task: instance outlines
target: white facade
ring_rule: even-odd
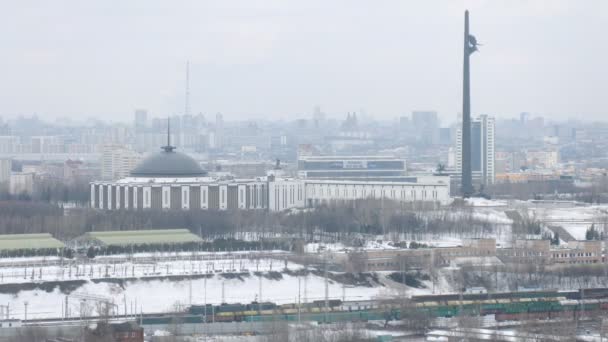
[[[269,182],[268,189],[269,192],[268,197],[269,209],[272,211],[280,211],[291,208],[303,208],[306,206],[305,195],[305,183],[300,180],[281,180],[277,181]]]
[[[136,152],[127,148],[123,145],[117,144],[110,144],[108,145],[104,145],[102,149],[101,164],[101,175],[103,180],[118,180],[127,177],[132,169],[138,164],[142,157]]]
[[[450,184],[449,177],[433,177],[437,179],[431,181],[422,179],[417,182],[386,182],[352,181],[313,181],[307,180],[305,183],[305,190],[306,206],[313,207],[320,204],[338,201],[348,201],[366,199],[384,199],[407,203],[419,202],[434,203],[445,205],[451,203],[450,192]]]
[[[323,180],[276,178],[220,182],[210,178],[192,179],[185,178],[178,182],[174,179],[158,179],[130,178],[115,182],[94,182],[91,186],[91,205],[96,208],[110,210],[170,209],[191,210],[197,209],[206,210],[261,210],[280,211],[296,208],[312,207],[323,204],[364,199],[385,199],[405,203],[432,203],[445,206],[451,202],[449,176],[429,176],[427,177],[412,177],[411,181],[390,182],[378,181]],[[142,199],[138,200],[138,189],[142,189]]]
[[[34,174],[28,173],[12,173],[10,177],[10,181],[9,192],[13,195],[27,194],[30,195],[33,193],[33,186]]]
[[[0,159],[0,184],[5,183],[9,183],[10,181],[12,164],[12,160],[10,159]]]
[[[19,137],[17,136],[0,136],[0,154],[12,154],[17,152],[17,148],[16,148],[19,144]]]
[[[526,162],[529,167],[539,167],[548,168],[552,169],[557,167],[559,162],[559,154],[558,150],[535,151],[529,150],[526,153]]]

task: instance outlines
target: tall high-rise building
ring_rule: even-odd
[[[12,166],[12,160],[7,158],[5,159],[0,159],[0,188],[4,183],[8,184],[10,181],[11,172]]]
[[[430,145],[437,144],[439,139],[439,122],[437,112],[433,111],[412,111],[412,119],[411,123],[417,133],[419,142],[425,145]]]
[[[221,113],[217,113],[216,116],[214,133],[212,138],[213,140],[214,141],[210,142],[210,146],[214,146],[211,148],[220,149],[223,147],[224,141],[224,121],[223,116]]]
[[[147,111],[142,109],[136,109],[134,115],[134,127],[136,132],[142,132],[146,129],[147,125],[148,115],[147,116]]]
[[[495,177],[495,119],[486,115],[482,115],[471,121],[470,133],[471,145],[471,166],[472,176],[474,183],[487,185],[494,183]],[[462,141],[463,137],[461,128],[457,131],[456,148],[456,159],[455,161],[458,172],[462,172],[463,162],[463,158]]]
[[[129,173],[138,163],[142,158],[140,154],[130,149],[123,145],[117,144],[109,144],[103,146],[102,150],[101,165],[101,175],[103,180],[114,180],[123,178],[129,175]]]

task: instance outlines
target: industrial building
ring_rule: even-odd
[[[363,179],[368,180],[387,181],[402,180],[406,175],[406,163],[404,159],[396,158],[388,156],[301,156],[298,161],[298,175],[300,178],[313,179],[340,179],[359,180]]]
[[[158,230],[140,230],[118,231],[104,231],[88,232],[77,241],[87,246],[97,246],[101,247],[118,246],[145,245],[165,245],[169,244],[176,245],[191,243],[197,243],[203,240],[186,229],[160,229]]]
[[[0,235],[0,257],[13,256],[46,255],[55,255],[66,246],[60,241],[54,238],[48,233],[41,233],[37,234],[6,234]]]

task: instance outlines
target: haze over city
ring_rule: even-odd
[[[96,0],[6,3],[0,18],[0,144],[0,342],[387,342],[476,341],[521,342],[608,341],[608,121],[606,113],[608,2],[563,0],[489,1],[319,1],[137,1]]]
[[[478,15],[472,27],[482,45],[472,67],[473,114],[492,114],[498,118],[515,116],[525,111],[555,119],[602,119],[606,112],[607,101],[601,86],[608,77],[608,49],[605,43],[605,33],[608,29],[608,4],[604,1],[385,1],[372,3],[364,1],[229,1],[185,1],[173,6],[164,1],[60,1],[56,2],[24,1],[6,3],[0,16],[3,35],[0,59],[0,115],[6,118],[36,114],[42,118],[53,119],[65,117],[77,120],[99,117],[114,121],[126,121],[134,108],[146,108],[157,116],[183,114],[185,65],[190,60],[192,113],[223,113],[228,120],[261,119],[286,119],[310,114],[313,105],[321,105],[331,117],[341,117],[348,111],[362,111],[377,119],[392,119],[415,110],[433,109],[438,112],[442,122],[450,123],[461,110],[461,14],[466,7]]]

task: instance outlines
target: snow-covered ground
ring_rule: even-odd
[[[141,261],[124,259],[119,264],[114,260],[106,260],[100,259],[90,263],[81,263],[61,265],[44,265],[24,267],[0,267],[0,284],[16,284],[33,282],[100,279],[107,278],[131,278],[187,275],[217,273],[252,272],[258,272],[279,271],[285,269],[296,270],[302,267],[298,264],[290,263],[283,260],[266,258],[262,259],[249,259],[242,255],[234,255],[226,256],[218,255],[214,259],[194,260],[175,259],[169,260],[155,260]]]
[[[28,318],[62,317],[67,294],[71,317],[79,317],[81,309],[86,314],[95,313],[97,306],[92,298],[105,299],[116,304],[119,313],[124,315],[125,309],[130,313],[142,311],[148,313],[173,311],[179,306],[183,308],[191,303],[199,304],[206,303],[218,304],[223,301],[231,303],[238,302],[247,303],[259,299],[280,303],[307,301],[323,299],[325,292],[325,278],[306,272],[300,272],[309,275],[296,277],[295,273],[304,266],[284,260],[282,253],[267,254],[261,259],[249,258],[252,254],[215,253],[212,258],[188,260],[191,254],[158,259],[158,255],[139,255],[135,258],[94,258],[95,263],[66,265],[39,265],[35,267],[0,267],[0,301],[0,305],[9,305],[12,317],[24,318],[26,302],[28,306]],[[359,286],[345,285],[329,280],[329,297],[350,300],[363,300],[394,295],[394,290],[381,284],[370,286]],[[82,304],[80,298],[89,297],[88,301]],[[380,282],[386,276],[380,275]]]
[[[508,205],[508,202],[499,200],[486,199],[484,198],[477,197],[473,198],[467,198],[465,201],[466,204],[470,206],[479,207],[504,207]]]
[[[585,240],[586,231],[594,224],[601,233],[604,226],[608,224],[608,205],[580,205],[569,207],[529,207],[531,215],[548,226],[561,226],[577,240]]]
[[[137,279],[121,282],[98,282],[88,281],[74,292],[75,294],[92,295],[106,298],[116,304],[120,313],[124,314],[126,301],[127,312],[132,313],[135,309],[146,313],[171,311],[188,305],[208,303],[219,304],[223,301],[231,303],[248,303],[257,299],[279,303],[293,303],[298,301],[298,296],[302,302],[324,299],[325,283],[324,278],[316,275],[300,276],[282,274],[282,279],[269,279],[265,276],[259,277],[252,272],[240,278],[227,279],[222,274],[215,274],[207,279],[186,279],[180,280],[158,279]],[[11,316],[23,319],[25,302],[28,302],[28,318],[61,317],[66,296],[56,287],[50,293],[43,290],[23,290],[15,294],[0,294],[0,304],[11,306]],[[346,286],[329,281],[329,297],[350,300],[364,300],[395,295],[396,291],[383,286],[365,287]],[[80,313],[81,303],[77,298],[69,299],[71,316],[78,317]],[[82,311],[95,312],[97,306],[89,301]]]

